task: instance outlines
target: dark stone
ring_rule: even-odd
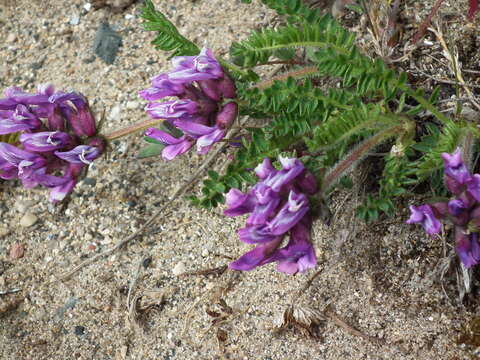
[[[93,187],[96,185],[97,180],[95,178],[91,178],[87,177],[83,179],[83,181],[84,183]]]
[[[46,59],[44,58],[41,59],[37,62],[32,63],[30,66],[33,70],[38,70],[42,68]]]
[[[122,45],[122,40],[120,35],[112,29],[108,23],[104,21],[100,26],[97,31],[93,47],[95,54],[99,56],[105,63],[109,64],[113,64],[120,46]]]
[[[88,64],[94,62],[96,58],[94,55],[91,56],[87,58],[85,58],[81,61],[83,61],[83,63]]]
[[[85,333],[85,327],[83,326],[75,326],[74,331],[75,335],[80,336],[84,335]]]
[[[152,262],[152,257],[148,257],[146,258],[145,258],[142,264],[145,269],[147,269]]]

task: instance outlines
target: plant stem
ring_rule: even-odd
[[[143,130],[161,123],[165,120],[163,119],[148,119],[150,120],[143,121],[114,131],[108,134],[104,135],[106,140],[111,141],[131,134],[138,131]]]
[[[253,86],[255,88],[261,89],[261,90],[266,88],[270,86],[275,82],[273,81],[279,80],[279,81],[288,79],[290,77],[296,78],[314,74],[318,71],[317,66],[310,66],[304,68],[291,71],[284,73],[267,80],[262,81]]]

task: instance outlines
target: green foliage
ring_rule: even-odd
[[[337,26],[332,25],[331,17],[324,16],[322,21],[315,24],[306,23],[299,26],[291,25],[287,25],[274,30],[269,29],[265,29],[252,33],[249,38],[244,41],[232,44],[230,53],[236,64],[245,67],[251,67],[267,63],[272,55],[277,54],[281,51],[285,51],[295,49],[301,47],[326,48],[333,48],[335,51],[347,53],[347,49],[354,44],[354,36]]]
[[[144,20],[145,18],[144,28],[148,31],[153,31],[157,32],[157,37],[151,42],[159,49],[165,51],[172,51],[171,56],[195,55],[199,53],[199,48],[193,43],[180,34],[173,23],[172,23],[160,12],[156,10],[151,0],[145,0],[141,15]]]
[[[254,123],[241,129],[242,147],[234,151],[234,158],[222,175],[211,170],[203,183],[202,197],[191,197],[195,204],[207,207],[213,207],[224,201],[224,194],[232,188],[244,190],[257,181],[253,169],[266,157],[274,159],[280,154],[288,153],[301,158],[307,168],[319,178],[324,198],[338,184],[345,181],[351,170],[378,148],[385,152],[378,165],[379,170],[363,203],[358,209],[359,216],[368,221],[376,220],[382,213],[393,215],[396,199],[406,195],[409,190],[427,179],[435,179],[442,166],[441,152],[451,152],[465,141],[467,134],[477,136],[477,127],[465,121],[452,121],[434,106],[438,93],[438,88],[428,98],[422,89],[412,90],[407,83],[407,75],[392,68],[380,59],[373,59],[361,53],[355,45],[355,36],[344,29],[330,16],[305,6],[301,0],[261,0],[286,18],[285,24],[275,29],[264,29],[253,32],[247,39],[231,44],[230,53],[233,64],[221,61],[237,80],[237,91],[240,114],[249,116]],[[178,54],[190,54],[198,52],[198,48],[180,35],[172,25],[147,2],[146,9],[151,23],[160,24],[150,30],[159,31],[159,44]],[[287,76],[279,75],[276,80],[258,83],[259,77],[253,70],[256,66],[267,64],[274,59],[289,63],[303,63],[302,67],[293,67]],[[426,110],[436,118],[429,123],[414,117]],[[335,84],[335,88],[323,89],[320,85],[324,80]]]

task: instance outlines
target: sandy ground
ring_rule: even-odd
[[[86,179],[76,187],[72,200],[64,213],[49,205],[45,189],[24,190],[16,183],[0,184],[0,291],[18,288],[19,292],[0,296],[0,359],[6,359],[262,359],[317,359],[336,360],[359,359],[468,359],[470,355],[455,343],[460,331],[474,314],[456,303],[455,275],[449,273],[444,282],[450,301],[439,284],[437,267],[443,256],[443,242],[427,239],[423,233],[403,224],[408,212],[400,211],[395,219],[368,226],[357,222],[351,207],[357,199],[352,193],[337,193],[333,200],[334,221],[330,228],[316,222],[314,230],[320,272],[309,288],[299,293],[313,272],[293,277],[276,272],[271,265],[248,273],[226,272],[219,274],[181,276],[177,274],[213,268],[228,264],[227,256],[236,257],[246,250],[235,235],[243,220],[222,217],[220,208],[212,213],[191,207],[186,201],[177,203],[159,219],[148,234],[125,249],[87,267],[67,281],[60,276],[87,258],[109,248],[142,225],[193,172],[203,161],[195,155],[184,156],[174,162],[166,163],[160,159],[136,160],[136,154],[142,143],[138,135],[115,142],[108,158],[97,162]],[[106,9],[85,12],[83,0],[46,2],[33,1],[0,6],[0,87],[19,86],[31,91],[40,83],[51,82],[61,89],[74,89],[85,94],[99,113],[106,113],[105,132],[147,118],[136,92],[148,86],[149,78],[169,68],[165,54],[154,50],[149,43],[154,37],[138,25],[138,4],[119,14],[112,14]],[[201,44],[205,42],[220,55],[226,54],[230,40],[244,38],[250,29],[268,24],[273,14],[259,4],[245,5],[233,0],[154,1],[179,27],[182,33]],[[297,330],[275,331],[285,310],[293,301],[298,308],[310,307],[322,311],[329,305],[339,319],[360,331],[363,337],[331,320],[321,322],[319,338],[312,338]],[[114,64],[108,65],[93,57],[92,46],[96,30],[105,18],[122,35],[123,45]],[[127,307],[128,287],[138,271],[137,287],[130,297],[137,299],[141,311],[139,324],[129,320]],[[14,259],[8,254],[14,243],[25,247],[23,258]],[[21,226],[23,217],[37,219],[32,226]]]

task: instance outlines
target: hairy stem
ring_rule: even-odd
[[[108,134],[104,135],[105,139],[111,141],[123,137],[127,136],[131,134],[148,128],[162,123],[165,119],[148,119],[150,120],[143,121],[114,131]]]

